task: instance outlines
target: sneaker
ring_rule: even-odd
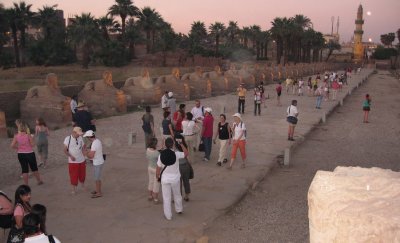
[[[208,162],[209,160],[210,159],[204,158],[203,157],[203,161]]]
[[[229,160],[225,159],[224,158],[223,163],[227,163],[228,161]]]
[[[218,161],[216,164],[219,166],[223,165],[222,164],[222,163]]]

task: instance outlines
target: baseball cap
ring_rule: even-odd
[[[203,110],[206,112],[211,113],[212,111],[213,110],[209,107],[208,107]]]
[[[95,136],[95,134],[92,130],[88,130],[88,132],[87,130],[83,136],[84,137],[91,137]]]
[[[241,119],[241,117],[240,113],[236,113],[232,116],[235,117],[239,117],[237,118]]]

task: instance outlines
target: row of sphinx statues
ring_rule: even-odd
[[[112,72],[104,71],[102,79],[87,82],[78,95],[78,99],[84,101],[91,112],[95,117],[104,116],[109,116],[126,113],[128,106],[137,105],[154,105],[160,103],[161,98],[165,91],[173,91],[174,95],[178,102],[194,99],[200,99],[232,92],[242,83],[251,88],[260,82],[276,81],[288,77],[297,77],[309,75],[327,70],[328,64],[323,63],[286,66],[270,66],[262,67],[258,65],[248,66],[244,65],[239,70],[232,64],[229,70],[223,72],[218,65],[212,71],[204,72],[201,67],[196,67],[194,72],[181,75],[179,68],[173,68],[171,74],[157,77],[151,77],[149,71],[145,68],[140,76],[128,78],[120,90],[113,86]],[[21,117],[27,121],[33,121],[38,117],[44,118],[50,127],[59,127],[67,124],[71,121],[70,98],[63,95],[58,85],[57,74],[51,73],[46,76],[46,84],[42,86],[34,86],[28,91],[25,99],[20,102]],[[329,69],[331,69],[333,64],[329,64]]]

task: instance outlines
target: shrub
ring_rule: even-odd
[[[378,46],[373,54],[373,58],[380,60],[383,60],[390,59],[391,56],[397,56],[398,54],[397,50],[393,48],[385,48],[382,46]]]

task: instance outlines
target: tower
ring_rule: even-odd
[[[360,4],[358,8],[357,15],[357,19],[355,20],[356,28],[354,32],[354,38],[353,57],[355,61],[360,61],[363,59],[364,53],[362,39],[363,31],[362,27],[364,23],[363,16],[363,8],[361,4]]]

